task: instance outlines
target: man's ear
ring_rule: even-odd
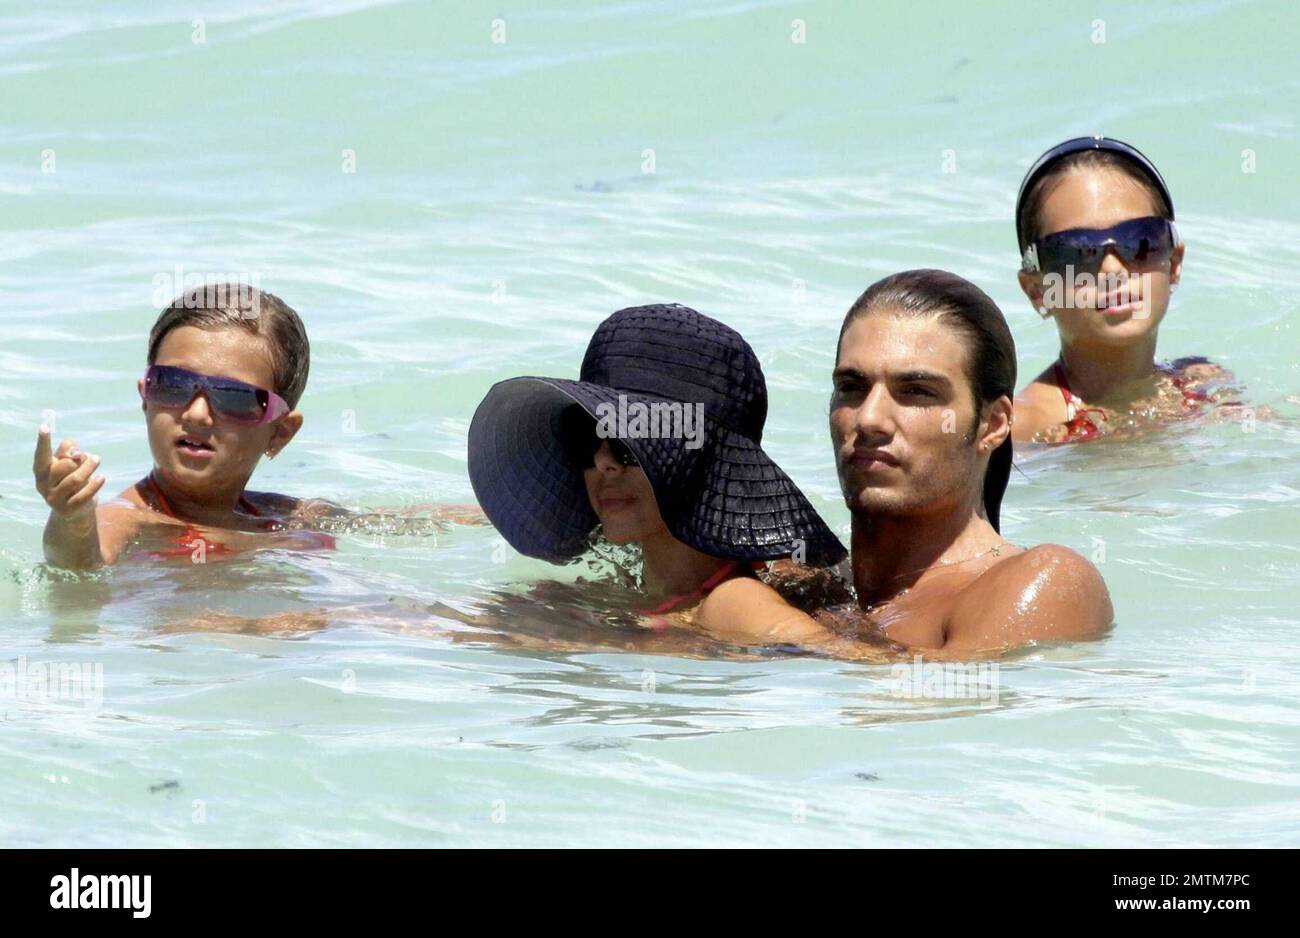
[[[147,413],[147,402],[144,395],[144,379],[140,377],[137,381],[137,389],[141,399],[141,408],[143,413]]]
[[[285,415],[276,422],[271,438],[267,444],[266,454],[272,458],[280,452],[293,438],[301,428],[304,418],[302,414],[295,410]]]
[[[1013,401],[1008,395],[1003,395],[986,406],[986,414],[981,423],[978,445],[981,454],[990,454],[1007,439],[1011,432],[1013,416]]]

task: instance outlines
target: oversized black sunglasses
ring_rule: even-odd
[[[1077,275],[1086,273],[1096,277],[1107,251],[1112,248],[1126,267],[1137,269],[1152,269],[1168,262],[1177,239],[1173,223],[1162,217],[1148,216],[1129,220],[1108,228],[1101,229],[1075,228],[1052,233],[1032,242],[1025,251],[1023,266],[1026,271],[1038,271],[1065,274],[1069,268]]]
[[[623,441],[612,438],[602,438],[596,431],[596,423],[586,412],[574,406],[561,415],[558,437],[566,459],[570,466],[580,471],[595,467],[595,457],[603,443],[608,443],[612,457],[624,467],[637,467],[639,463],[635,455]]]

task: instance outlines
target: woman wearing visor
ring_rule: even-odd
[[[1176,230],[1171,195],[1155,165],[1133,146],[1107,137],[1079,137],[1052,147],[1031,166],[1020,187],[1015,216],[1022,265],[1018,277],[1022,290],[1042,317],[1054,320],[1060,337],[1060,355],[1015,398],[1015,440],[1049,443],[1082,441],[1208,410],[1231,375],[1202,357],[1187,357],[1164,363],[1155,359],[1158,332],[1181,274],[1184,248]]]

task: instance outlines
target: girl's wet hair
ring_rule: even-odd
[[[273,371],[274,390],[292,408],[296,406],[305,388],[309,372],[310,350],[305,328],[297,313],[277,296],[244,284],[229,283],[196,287],[177,297],[162,311],[150,332],[147,361],[151,365],[155,364],[161,342],[170,331],[181,326],[192,326],[201,328],[237,327],[263,339],[269,352]]]
[[[1164,194],[1147,173],[1130,159],[1117,152],[1102,150],[1084,150],[1061,158],[1044,173],[1025,194],[1018,211],[1017,228],[1024,235],[1019,246],[1021,252],[1045,233],[1040,230],[1040,216],[1048,194],[1066,173],[1078,170],[1111,170],[1123,174],[1141,187],[1148,195],[1157,215],[1173,221],[1173,210]]]
[[[917,269],[890,275],[871,285],[852,306],[846,316],[837,342],[836,359],[845,332],[853,322],[875,311],[883,311],[910,316],[934,316],[960,334],[967,346],[966,369],[970,388],[976,407],[976,426],[983,407],[1003,396],[1014,398],[1017,370],[1014,340],[1003,314],[993,299],[973,283],[947,271],[932,269]],[[991,456],[983,487],[986,516],[996,530],[999,526],[999,507],[1009,478],[1012,458],[1012,442],[1009,436]]]

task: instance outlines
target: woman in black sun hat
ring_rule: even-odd
[[[643,555],[641,613],[650,628],[687,623],[733,640],[817,644],[832,637],[754,577],[767,560],[790,559],[815,567],[839,563],[847,553],[798,488],[760,446],[767,410],[766,384],[756,354],[736,331],[683,305],[639,306],[618,311],[600,324],[587,349],[578,380],[523,376],[495,384],[476,410],[468,435],[469,477],[482,508],[507,542],[524,555],[562,564],[586,553],[600,536],[616,544],[639,544]],[[744,591],[717,588],[737,578],[749,581]]]

